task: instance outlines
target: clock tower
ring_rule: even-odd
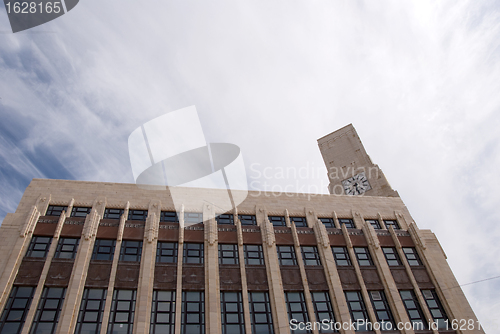
[[[329,185],[329,192],[336,195],[373,196],[398,197],[398,192],[393,190],[378,165],[372,163],[371,159],[366,152],[356,131],[352,124],[346,126],[323,137],[318,140],[319,148],[328,171]]]

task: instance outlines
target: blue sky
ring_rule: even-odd
[[[500,275],[498,237],[500,141],[500,11],[494,1],[386,1],[377,3],[369,1],[181,1],[85,0],[63,17],[28,31],[12,34],[3,5],[0,10],[0,217],[14,211],[24,189],[33,177],[120,182],[133,182],[127,147],[127,136],[140,125],[164,113],[196,104],[208,142],[232,142],[241,148],[254,189],[265,185],[251,169],[270,167],[277,169],[291,166],[318,171],[324,166],[315,139],[353,122],[372,160],[380,166],[394,189],[398,190],[418,225],[436,232],[460,284]],[[487,333],[499,328],[500,283],[498,279],[463,287]],[[301,191],[326,192],[326,173],[316,172],[308,178],[267,180],[269,186],[283,187],[290,185]]]

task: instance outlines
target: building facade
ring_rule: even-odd
[[[232,334],[241,333],[353,333],[360,330],[369,333],[484,333],[446,261],[446,256],[434,234],[418,228],[398,194],[392,189],[378,167],[371,163],[353,127],[350,125],[318,140],[329,174],[331,195],[320,195],[250,192],[246,200],[231,212],[217,212],[217,208],[209,204],[198,207],[189,202],[190,194],[204,192],[208,199],[222,196],[220,191],[208,189],[186,189],[183,209],[176,213],[168,191],[142,189],[133,184],[124,184],[34,179],[27,188],[15,213],[7,215],[0,228],[0,333],[78,333]]]

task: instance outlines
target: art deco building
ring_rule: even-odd
[[[445,253],[431,230],[420,230],[397,193],[390,186],[380,169],[372,163],[353,127],[349,125],[318,140],[328,171],[331,195],[315,195],[250,192],[246,200],[231,212],[218,212],[212,205],[194,206],[188,201],[192,192],[206,192],[206,196],[214,198],[221,195],[220,191],[205,189],[186,189],[184,208],[177,213],[167,191],[141,189],[136,184],[126,184],[34,179],[27,188],[15,213],[8,214],[0,227],[0,333],[78,333],[232,334],[243,333],[354,333],[355,329],[370,333],[484,333],[447,263]]]

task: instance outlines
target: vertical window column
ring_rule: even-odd
[[[182,305],[181,328],[181,334],[205,334],[205,314],[204,291],[183,291],[182,296]]]
[[[154,290],[153,293],[151,319],[150,334],[174,334],[175,326],[175,291],[162,291]]]
[[[244,334],[245,332],[244,317],[243,312],[242,297],[241,292],[226,292],[222,291],[221,294],[221,316],[222,334]]]
[[[288,313],[289,319],[292,323],[298,324],[303,323],[302,328],[305,328],[305,323],[309,322],[309,318],[308,314],[305,300],[303,292],[285,292],[285,298],[287,306]],[[294,334],[309,333],[311,332],[304,329],[302,330],[298,328],[290,331]]]
[[[80,307],[75,334],[99,334],[101,327],[107,292],[107,289],[93,289],[85,288],[80,306]]]
[[[65,297],[66,288],[49,287],[45,287],[42,293],[31,329],[29,334],[54,334],[57,327],[59,317]]]
[[[423,330],[427,328],[426,324],[425,326],[426,321],[421,309],[420,305],[415,295],[414,291],[410,290],[401,290],[400,292],[401,298],[405,306],[406,310],[411,322],[414,326],[413,329],[418,330]]]
[[[252,334],[274,334],[273,325],[272,314],[270,305],[269,294],[268,292],[249,292],[249,305],[251,322]]]
[[[109,319],[108,328],[108,333],[131,334],[133,329],[133,324],[135,311],[136,295],[136,290],[127,290],[115,289],[113,293],[113,298],[111,306],[111,311]]]
[[[33,296],[35,289],[34,287],[28,287],[14,286],[0,318],[0,334],[16,334],[21,333]]]

